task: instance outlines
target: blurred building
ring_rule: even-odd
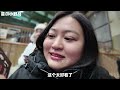
[[[88,17],[92,24],[94,28],[98,43],[99,47],[100,55],[99,64],[104,67],[109,71],[111,75],[116,76],[114,77],[119,78],[118,67],[116,62],[120,57],[120,41],[119,43],[120,37],[120,11],[88,11],[86,14],[87,18]]]

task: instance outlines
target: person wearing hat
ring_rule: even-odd
[[[18,60],[18,65],[20,66],[24,64],[25,64],[25,57],[29,56],[29,54],[31,54],[34,50],[36,48],[36,44],[35,44],[38,37],[42,32],[45,28],[47,24],[45,23],[41,23],[37,25],[36,26],[34,29],[34,31],[30,38],[30,42],[21,55]]]

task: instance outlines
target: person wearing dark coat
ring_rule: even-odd
[[[37,47],[35,51],[26,58],[28,62],[27,63],[23,65],[10,76],[9,79],[41,79],[45,80],[52,79],[99,79],[115,79],[114,77],[110,75],[108,71],[104,68],[97,65],[99,53],[98,50],[98,45],[94,32],[94,30],[91,24],[87,18],[82,14],[78,11],[61,11],[59,12],[58,12],[38,38],[36,44]]]

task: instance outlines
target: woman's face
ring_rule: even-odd
[[[69,67],[74,65],[75,64],[80,60],[82,53],[84,44],[84,40],[83,31],[80,24],[79,25],[78,21],[73,18],[69,16],[65,16],[67,17],[64,17],[58,20],[50,29],[44,41],[43,45],[44,51],[44,55],[46,59],[49,66],[53,69],[57,71],[60,71],[65,69]]]
[[[35,30],[34,35],[35,40],[37,40],[37,39],[39,36],[43,31],[44,30],[39,28]]]

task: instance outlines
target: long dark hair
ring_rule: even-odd
[[[38,38],[36,42],[37,49],[38,48],[42,53],[43,55],[43,43],[46,36],[51,27],[52,27],[57,20],[68,15],[72,17],[78,21],[81,26],[83,30],[85,43],[84,46],[83,55],[79,63],[80,66],[86,66],[94,63],[96,64],[97,59],[98,61],[98,45],[94,32],[94,30],[89,20],[81,13],[77,11],[61,11],[57,13],[56,14],[52,20],[50,21],[48,25],[43,32]]]

